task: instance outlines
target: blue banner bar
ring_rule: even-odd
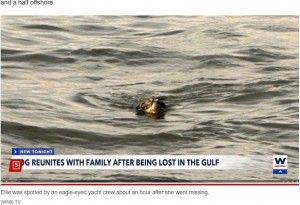
[[[273,174],[287,174],[287,169],[273,169]]]
[[[53,148],[12,148],[12,155],[54,155],[55,153],[55,149]]]

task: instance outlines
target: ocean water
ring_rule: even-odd
[[[299,170],[299,16],[25,16],[1,16],[1,182],[182,182],[257,181],[289,181],[298,180]],[[8,165],[12,147],[55,147],[56,154],[71,155],[75,154],[94,155],[253,155],[261,156],[266,166],[251,170],[58,170],[29,170],[16,174],[8,173]],[[137,115],[135,108],[139,101],[149,97],[160,98],[168,107],[164,116],[158,119],[153,119],[143,115]],[[272,174],[272,155],[288,155],[288,175],[278,176]]]

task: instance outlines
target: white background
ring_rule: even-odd
[[[218,0],[103,0],[99,1],[91,0],[53,0],[56,6],[1,6],[1,15],[147,15],[225,15],[299,15],[299,0]]]
[[[283,1],[275,0],[218,0],[153,0],[149,1],[141,0],[109,0],[105,1],[87,0],[54,0],[56,6],[0,6],[0,15],[299,15],[299,0],[287,0]],[[81,204],[135,204],[139,203],[148,204],[181,204],[185,203],[192,204],[277,204],[281,205],[285,203],[296,204],[300,197],[300,191],[299,186],[56,186],[0,186],[1,190],[96,190],[157,190],[205,190],[209,191],[209,196],[147,196],[143,195],[133,196],[107,196],[81,197],[51,196],[47,197],[43,196],[35,197],[1,195],[1,200],[5,199],[22,200],[21,204],[68,204],[72,203]],[[226,175],[223,179],[226,180]]]
[[[78,204],[130,204],[130,205],[142,203],[143,205],[152,204],[190,204],[226,204],[230,205],[235,204],[253,204],[257,205],[264,204],[297,204],[299,201],[299,187],[291,186],[84,186],[60,186],[56,187],[50,186],[32,186],[24,187],[22,186],[14,187],[1,186],[1,189],[20,190],[55,190],[59,191],[76,190],[116,190],[114,191],[123,190],[123,191],[134,190],[153,191],[158,190],[162,191],[171,190],[205,190],[209,192],[208,196],[200,195],[189,196],[187,195],[166,195],[162,196],[154,195],[149,196],[140,194],[135,196],[119,195],[103,195],[78,197],[78,196],[69,197],[61,195],[47,196],[21,196],[23,197],[15,196],[16,197],[8,196],[1,196],[1,199],[11,199],[22,200],[21,204],[43,205],[54,204],[69,204],[73,203]]]

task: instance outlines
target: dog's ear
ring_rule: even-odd
[[[159,101],[159,103],[158,101],[159,105],[163,108],[167,108],[167,107],[164,103]]]
[[[140,104],[138,104],[135,109],[138,110],[140,109]]]

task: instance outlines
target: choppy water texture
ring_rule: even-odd
[[[5,16],[1,18],[2,102],[1,110],[2,154],[2,181],[36,181],[40,182],[55,181],[117,181],[156,182],[251,181],[289,181],[298,180],[299,166],[299,77],[298,52],[299,20],[297,16],[150,16],[33,16],[23,17]],[[8,174],[8,160],[11,156],[11,147],[56,147],[56,154],[121,155],[255,155],[265,156],[266,167],[260,167],[256,170],[211,171],[201,170],[115,170],[79,170],[25,171],[20,174]],[[169,108],[161,119],[152,119],[142,115],[136,115],[134,107],[140,100],[151,96],[158,97],[166,103]],[[288,154],[289,174],[285,176],[273,176],[272,171],[272,158],[274,154]]]

